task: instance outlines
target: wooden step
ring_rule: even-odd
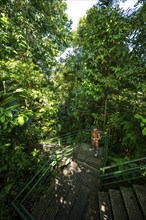
[[[94,177],[95,176],[88,174],[90,173],[79,172],[81,173],[75,173],[74,175],[77,181],[82,185],[88,188],[93,191],[98,191],[100,182],[98,178]]]
[[[89,193],[90,192],[89,189],[84,186],[81,186],[80,190],[77,196],[73,207],[69,216],[69,218],[64,218],[64,220],[68,219],[69,220],[81,220],[82,218],[83,213],[88,199]],[[58,218],[58,220],[62,220],[62,218]]]
[[[80,185],[75,181],[73,181],[72,185],[67,184],[67,183],[62,186],[59,191],[57,191],[54,197],[51,202],[52,203],[49,203],[47,208],[45,212],[41,218],[41,220],[45,220],[47,219],[52,220],[56,219],[56,216],[58,216],[57,219],[67,219],[68,216],[71,210],[77,196],[80,189]]]
[[[70,219],[72,220],[77,219],[81,219],[82,216],[84,211],[85,206],[88,200],[89,193],[93,190],[97,190],[97,178],[94,177],[81,171],[81,173],[75,173],[71,176],[69,177],[63,176],[62,172],[55,180],[49,188],[49,189],[46,193],[37,204],[33,209],[32,214],[33,212],[33,217],[37,220],[41,219],[44,220],[48,219],[51,220],[63,220]]]
[[[146,187],[142,185],[136,185],[134,184],[133,186],[135,193],[137,197],[137,201],[138,200],[144,216],[146,220]]]
[[[123,198],[125,205],[128,215],[129,219],[132,220],[142,220],[144,219],[139,208],[139,206],[136,199],[134,192],[132,188],[122,187],[120,187],[120,188]]]
[[[98,198],[98,192],[92,192],[92,190],[89,194],[89,196],[87,200],[86,207],[85,207],[83,215],[81,219],[84,220],[96,220],[96,219],[98,220],[100,215],[99,213]]]
[[[108,192],[106,192],[100,191],[102,192],[98,192],[99,209],[100,215],[100,220],[104,220],[107,219],[112,220],[113,218],[112,214],[110,201]]]
[[[126,212],[122,196],[121,197],[121,193],[120,190],[116,190],[110,189],[109,192],[111,204],[113,214],[114,220],[126,220],[128,219],[127,212]]]
[[[134,184],[133,187],[121,187],[118,189],[109,189],[108,191],[104,192],[103,191],[99,192],[98,191],[98,195],[100,214],[100,220],[106,220],[104,219],[115,220],[146,220],[146,187],[141,185],[138,185]]]
[[[77,155],[76,153],[75,159],[79,160],[83,162],[85,162],[89,165],[95,168],[99,168],[99,165],[100,167],[103,159],[102,156],[97,156],[96,158],[95,153],[94,151],[89,151],[89,150],[91,146],[90,144],[83,143],[81,144],[80,145],[78,151]],[[99,147],[101,148],[99,150],[101,155],[103,155],[103,147]]]
[[[57,196],[60,197],[64,198],[68,190],[72,187],[74,183],[73,181],[73,177],[69,178],[62,175],[64,174],[60,173],[54,180],[51,185],[47,190],[45,194],[39,199],[41,200],[36,202],[38,203],[35,205],[34,206],[32,212],[33,217],[37,220],[41,219],[44,214],[48,208],[50,203],[51,205],[52,203],[52,202]]]
[[[88,220],[89,219],[98,219],[99,215],[98,200],[97,194],[100,181],[98,170],[101,164],[102,159],[94,156],[94,152],[89,152],[89,144],[85,144],[83,143],[79,149],[79,153],[75,159],[81,170],[81,172],[73,172],[73,176],[64,176],[62,172],[57,176],[52,184],[48,188],[46,192],[34,206],[32,212],[33,216],[35,220],[48,220],[46,219],[53,220],[72,220],[76,219],[77,220],[84,219]],[[94,206],[92,202],[94,199]],[[91,200],[92,197],[92,201]]]
[[[99,178],[100,177],[99,174],[99,168],[97,168],[99,167],[95,168],[91,166],[85,162],[78,160],[76,161],[78,165],[82,172],[87,173],[94,176],[95,178]]]

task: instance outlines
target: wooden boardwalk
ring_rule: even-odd
[[[80,169],[80,172],[75,172],[70,176],[65,176],[61,172],[54,181],[46,194],[34,208],[32,213],[35,220],[41,220],[72,220],[79,220],[83,219],[90,220],[99,219],[98,201],[97,200],[98,196],[99,182],[99,169],[101,165],[102,161],[103,148],[100,148],[100,156],[96,157],[94,151],[89,151],[90,145],[83,143],[75,149],[75,160],[78,165]]]
[[[100,219],[103,220],[107,219],[110,220],[146,220],[146,187],[142,185],[138,185],[134,184],[133,186],[129,187],[119,187],[119,189],[110,189],[106,191],[104,191],[98,192],[99,205],[100,213]]]
[[[64,176],[62,172],[56,177],[51,186],[45,194],[35,206],[32,211],[32,215],[34,220],[146,220],[146,187],[139,185],[134,185],[130,187],[120,187],[117,189],[110,189],[110,188],[105,191],[99,189],[100,180],[99,173],[99,168],[101,167],[103,156],[103,149],[101,146],[99,155],[97,158],[94,154],[94,151],[89,151],[90,145],[83,143],[75,148],[74,157],[76,162],[80,168],[80,172],[75,172],[70,176]]]

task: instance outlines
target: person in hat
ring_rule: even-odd
[[[91,133],[91,138],[92,148],[89,150],[92,150],[95,146],[96,153],[95,151],[95,156],[99,155],[98,154],[99,141],[101,138],[100,132],[99,132],[97,128],[94,128]]]

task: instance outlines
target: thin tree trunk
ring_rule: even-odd
[[[104,123],[103,121],[104,129],[106,125],[107,113],[107,96],[105,100],[104,111]]]

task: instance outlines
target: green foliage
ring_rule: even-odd
[[[80,19],[79,25],[76,32],[74,30],[74,48],[73,52],[69,54],[64,63],[60,72],[63,73],[64,91],[65,89],[64,103],[61,107],[61,118],[62,120],[68,119],[73,128],[91,128],[93,124],[106,132],[112,136],[109,144],[110,144],[113,150],[117,151],[117,145],[120,152],[131,154],[143,154],[143,150],[144,139],[141,135],[137,123],[132,116],[139,110],[141,112],[145,112],[145,81],[144,52],[141,46],[145,43],[143,36],[142,38],[145,29],[143,25],[145,20],[144,12],[145,10],[145,3],[139,9],[129,15],[127,12],[125,13],[118,8],[109,5],[106,7],[100,7],[97,5],[88,10],[86,16]],[[64,121],[64,128],[71,129],[69,125],[69,128]],[[136,54],[138,47],[142,49],[139,50],[140,54]],[[140,20],[139,15],[143,15]],[[67,116],[63,119],[63,115]]]
[[[1,7],[0,22],[1,29],[0,32],[0,148],[1,152],[0,157],[1,162],[0,175],[4,183],[1,187],[3,210],[3,215],[7,219],[11,218],[7,210],[10,203],[17,191],[24,187],[24,180],[28,175],[28,180],[35,173],[37,168],[42,164],[45,158],[38,149],[31,152],[30,147],[40,140],[46,139],[55,136],[59,133],[64,133],[85,128],[90,130],[93,124],[111,136],[109,144],[112,150],[129,157],[132,155],[138,157],[144,154],[144,147],[146,131],[145,110],[146,93],[145,78],[145,10],[146,4],[142,1],[142,5],[136,10],[130,14],[124,13],[114,5],[115,1],[110,1],[113,5],[106,1],[100,1],[101,5],[96,5],[87,11],[87,15],[80,20],[78,28],[73,34],[73,51],[68,54],[65,60],[60,59],[57,63],[57,58],[64,52],[66,48],[71,46],[71,42],[70,21],[65,13],[66,7],[66,3],[60,0],[52,1],[26,1],[22,0],[18,1],[2,1]],[[82,137],[80,133],[75,141],[73,137],[66,140],[69,143],[73,143]],[[91,139],[88,135],[84,133],[83,140]]]
[[[88,126],[90,121],[90,125],[95,124],[102,128],[106,129],[110,116],[109,109],[113,108],[116,112],[119,108],[118,103],[120,102],[119,95],[121,85],[119,82],[119,78],[122,74],[124,65],[129,62],[128,55],[128,42],[126,43],[126,39],[130,31],[130,24],[128,24],[127,19],[120,11],[111,7],[98,9],[98,7],[93,7],[87,12],[87,16],[81,19],[76,33],[74,39],[75,40],[74,44],[77,48],[71,56],[66,61],[64,70],[65,74],[64,75],[71,83],[73,91],[71,90],[73,107],[70,110],[77,123],[81,125],[81,115],[83,120],[82,126]],[[87,118],[87,122],[85,125],[84,122]],[[116,100],[116,105],[113,104]],[[128,84],[126,86],[127,89]]]
[[[30,145],[34,144],[40,139],[55,135],[60,129],[60,124],[58,120],[58,109],[60,104],[59,95],[54,92],[54,84],[51,79],[58,65],[56,57],[60,55],[69,45],[71,37],[69,17],[65,14],[66,7],[66,3],[60,0],[54,1],[24,1],[26,0],[14,1],[9,0],[1,2],[0,24],[1,28],[0,33],[0,151],[1,149],[0,157],[1,163],[0,174],[3,184],[0,185],[1,199],[0,203],[4,205],[0,216],[5,219],[11,219],[10,214],[10,203],[18,191],[24,187],[26,181],[35,173],[38,168],[45,160],[45,156],[41,156],[39,151],[30,152]]]
[[[137,136],[136,129],[134,129],[135,127],[133,123],[128,121],[125,121],[123,125],[123,129],[125,132],[125,134],[123,139],[123,143],[125,146],[128,142],[130,144],[128,145],[132,147],[136,144]]]
[[[139,62],[138,59],[140,59],[140,64],[145,66],[145,61],[146,45],[145,36],[146,38],[145,31],[145,26],[146,18],[145,14],[146,10],[146,2],[143,1],[143,2],[139,8],[138,10],[131,14],[131,18],[130,22],[132,23],[132,28],[131,45],[133,50],[132,51],[134,55],[133,59],[134,58],[137,58],[133,61],[138,62]],[[139,2],[140,4],[140,1]]]
[[[28,116],[32,114],[32,112],[21,108],[18,101],[18,96],[22,95],[21,94],[21,92],[17,91],[16,92],[10,93],[8,93],[0,92],[0,127],[1,129],[0,134],[1,136],[7,133],[8,133],[8,136],[16,126],[21,126],[28,122],[28,118],[29,120]],[[1,137],[1,140],[3,140],[3,137]]]
[[[9,49],[9,48],[15,51],[16,57],[20,59],[20,55],[25,61],[29,58],[42,69],[44,73],[51,74],[52,65],[56,65],[55,57],[58,56],[58,52],[64,51],[68,44],[70,40],[70,30],[69,32],[70,23],[66,14],[65,13],[66,7],[66,3],[59,0],[55,1],[49,1],[49,5],[47,0],[43,1],[39,0],[36,5],[36,1],[27,1],[22,0],[18,2],[16,1],[8,1],[3,4],[3,14],[2,21],[4,25],[5,23],[3,30],[4,34],[3,35],[7,37],[5,41],[3,46]],[[4,33],[7,32],[7,34]]]
[[[145,118],[142,116],[138,114],[135,114],[134,117],[140,121],[142,122],[140,122],[140,126],[142,129],[142,134],[145,135],[146,135],[146,118]]]

